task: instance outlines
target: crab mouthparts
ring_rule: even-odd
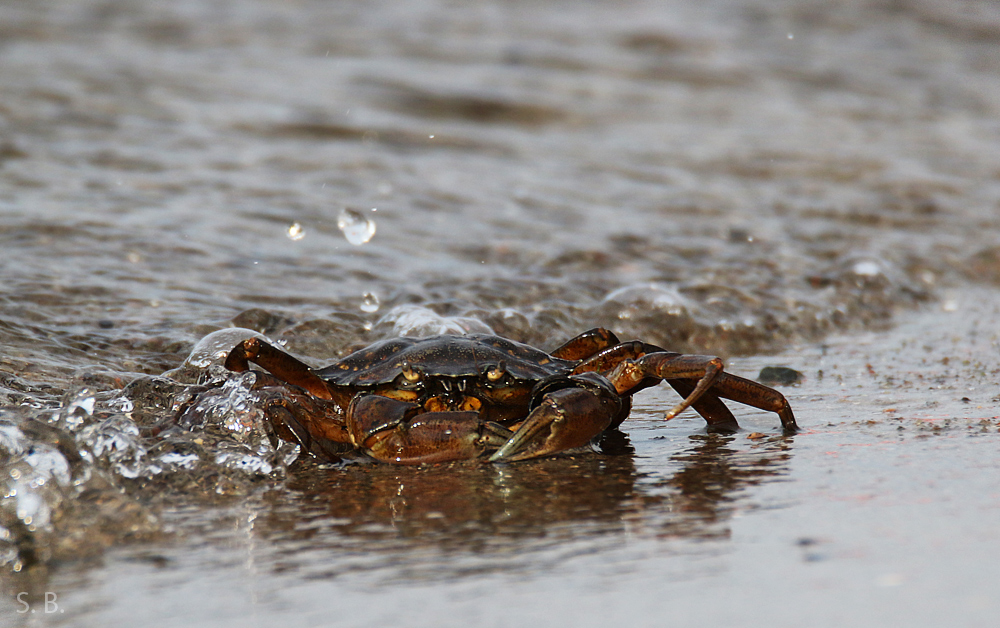
[[[482,407],[482,403],[478,398],[461,394],[457,395],[439,395],[428,398],[423,404],[425,409],[430,412],[465,411],[474,411],[478,412]]]

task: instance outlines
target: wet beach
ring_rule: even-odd
[[[993,626],[997,621],[1000,406],[1000,238],[1000,10],[987,1],[753,1],[585,3],[283,2],[252,0],[200,3],[5,0],[0,9],[0,626],[469,625],[628,625]],[[713,435],[694,412],[663,422],[677,395],[665,384],[637,394],[631,418],[594,452],[505,465],[470,462],[409,467],[320,464],[266,439],[246,379],[222,373],[218,355],[250,331],[262,334],[317,367],[384,337],[494,332],[547,350],[596,325],[679,351],[723,356],[730,372],[756,380],[765,366],[794,368],[803,380],[777,386],[791,401],[802,432],[783,436],[776,415],[730,403],[743,430]],[[201,423],[176,419],[206,379],[221,385],[199,405]]]

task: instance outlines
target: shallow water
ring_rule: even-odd
[[[368,624],[406,617],[411,625],[518,625],[540,615],[561,623],[660,625],[666,615],[685,623],[938,624],[957,615],[968,625],[995,625],[1000,612],[987,584],[996,579],[997,337],[1000,273],[1000,14],[991,2],[632,2],[620,4],[371,2],[7,2],[0,3],[0,461],[9,477],[0,509],[3,625],[274,625]],[[599,453],[499,467],[467,464],[401,470],[369,465],[327,469],[272,448],[254,428],[259,417],[236,380],[206,401],[210,423],[159,432],[223,346],[195,345],[209,333],[231,326],[256,329],[316,365],[391,335],[491,331],[546,348],[597,324],[678,350],[725,355],[734,373],[753,378],[764,365],[791,365],[807,378],[786,392],[805,432],[783,438],[774,416],[740,407],[741,434],[709,436],[697,416],[658,420],[673,394],[663,386],[640,394],[625,438]],[[46,593],[56,595],[59,612],[45,613]]]

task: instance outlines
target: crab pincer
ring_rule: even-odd
[[[541,394],[525,421],[519,425],[509,440],[488,458],[492,462],[510,462],[544,456],[583,447],[609,427],[622,409],[621,400],[611,383],[604,377],[595,373],[584,373],[577,376],[553,378],[563,386],[556,387],[544,382],[539,386]]]

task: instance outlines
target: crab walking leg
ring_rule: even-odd
[[[348,441],[333,438],[323,435],[324,430],[318,429],[316,417],[302,411],[301,407],[292,404],[285,400],[278,400],[266,405],[264,410],[267,423],[274,436],[286,441],[298,444],[303,450],[323,461],[337,463],[342,461],[340,454],[348,453],[350,445]],[[342,426],[339,430],[332,430],[343,432]]]
[[[253,387],[265,416],[264,430],[275,445],[275,438],[300,445],[304,450],[323,460],[336,463],[341,460],[340,455],[350,450],[350,437],[346,429],[343,409],[336,402],[317,398],[299,387],[290,385],[269,373],[259,372]]]
[[[235,372],[243,372],[249,370],[249,362],[255,363],[282,380],[306,390],[313,395],[322,399],[332,399],[330,389],[322,379],[314,373],[309,366],[290,355],[255,337],[243,341],[230,351],[225,362],[225,368]]]
[[[510,438],[511,431],[497,423],[481,420],[476,411],[455,411],[427,412],[418,404],[376,395],[357,395],[348,409],[348,426],[353,444],[375,459],[398,464],[418,464],[473,459],[497,448]]]
[[[571,339],[550,353],[552,357],[568,360],[584,360],[619,344],[617,336],[612,332],[603,328],[593,328]]]
[[[608,375],[620,395],[635,388],[645,379],[654,378],[665,380],[697,380],[697,384],[683,400],[668,411],[663,419],[670,420],[697,401],[708,391],[723,372],[723,363],[719,358],[711,356],[685,355],[661,352],[645,354],[637,360],[627,360],[622,362]]]
[[[720,397],[731,400],[763,410],[777,413],[786,433],[795,433],[798,428],[792,409],[786,398],[779,392],[760,383],[727,373],[722,373],[717,378],[712,387],[711,392]]]
[[[664,351],[653,345],[648,345],[639,341],[632,341],[613,345],[601,350],[584,360],[573,369],[573,374],[578,374],[586,372],[609,372],[625,360],[636,360],[646,354],[656,352],[666,353],[673,356],[680,356],[681,354]]]
[[[728,431],[734,431],[739,429],[739,425],[735,417],[715,392],[713,388],[703,394],[698,400],[692,402],[691,407],[706,420],[710,429]],[[665,380],[683,398],[689,397],[695,388],[695,382],[691,380]]]
[[[508,441],[490,457],[490,462],[509,462],[549,455],[588,444],[593,438],[607,429],[621,409],[621,400],[603,376],[595,375],[591,377],[581,376],[572,378],[579,387],[562,388],[543,395],[540,403],[534,408]]]

